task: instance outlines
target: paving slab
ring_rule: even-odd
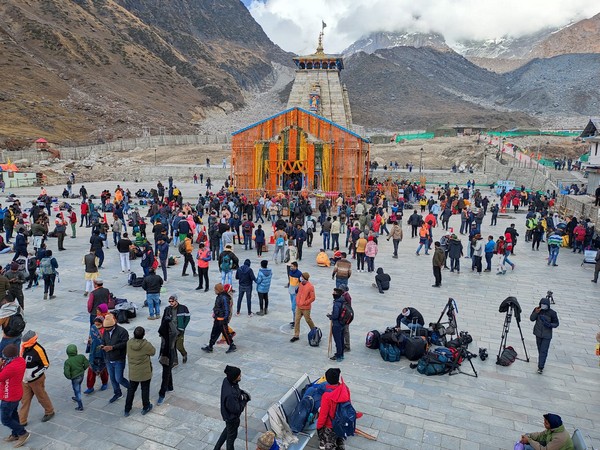
[[[543,429],[541,415],[550,411],[561,415],[569,432],[578,427],[600,444],[600,394],[598,358],[594,355],[595,336],[600,324],[600,286],[590,283],[592,269],[580,266],[583,256],[561,249],[557,267],[547,267],[545,243],[535,252],[523,241],[525,214],[517,214],[514,219],[501,217],[494,228],[485,219],[482,235],[498,236],[513,221],[522,235],[515,250],[516,269],[502,276],[471,273],[469,259],[462,259],[460,275],[443,271],[443,288],[432,288],[431,256],[415,256],[416,242],[405,225],[399,259],[392,259],[391,243],[381,239],[375,266],[384,268],[392,277],[392,289],[382,296],[371,286],[374,274],[353,272],[349,285],[356,317],[350,328],[352,349],[340,364],[328,360],[327,343],[332,290],[331,269],[316,267],[315,257],[321,242],[317,233],[313,248],[305,248],[300,270],[309,272],[318,296],[311,315],[325,335],[320,348],[309,347],[304,323],[300,342],[289,343],[291,316],[285,265],[269,262],[274,272],[268,316],[234,316],[232,326],[236,331],[237,353],[225,354],[226,346],[218,345],[214,353],[206,356],[200,349],[209,339],[214,294],[195,291],[197,278],[180,276],[181,266],[170,267],[163,307],[168,293],[176,291],[193,316],[185,338],[190,360],[174,369],[174,390],[160,407],[156,405],[160,380],[160,366],[155,359],[151,391],[154,410],[144,417],[139,414],[141,402],[138,394],[131,417],[123,418],[124,399],[110,405],[111,389],[84,397],[85,412],[76,412],[71,401],[71,386],[61,373],[67,344],[74,342],[83,353],[88,330],[82,259],[88,248],[89,228],[77,228],[77,239],[65,239],[66,252],[57,252],[55,239],[48,242],[61,267],[56,299],[43,301],[41,288],[25,291],[27,328],[37,331],[52,363],[47,373],[47,389],[56,407],[56,417],[46,424],[39,421],[44,412],[34,399],[29,418],[30,448],[43,449],[65,448],[188,449],[213,448],[223,426],[219,409],[220,388],[226,363],[242,368],[241,386],[253,395],[248,410],[248,438],[254,443],[262,427],[260,419],[270,404],[278,400],[305,371],[314,380],[332,366],[340,367],[356,408],[366,415],[357,422],[360,428],[377,436],[377,442],[355,437],[348,440],[348,450],[434,449],[439,448],[469,450],[510,448],[523,432]],[[450,296],[457,301],[459,330],[468,330],[473,337],[472,351],[485,346],[490,356],[487,361],[472,359],[479,378],[462,375],[426,377],[417,373],[404,358],[398,363],[383,362],[378,352],[364,347],[366,332],[392,325],[403,306],[414,306],[422,312],[427,322],[436,322]],[[517,360],[510,368],[495,365],[505,314],[497,312],[500,304],[509,295],[516,296],[523,309],[521,327],[530,362]],[[543,376],[536,373],[537,353],[529,314],[549,288],[554,294],[560,325],[555,331]],[[144,291],[127,286],[127,275],[120,272],[118,255],[111,241],[101,275],[110,291],[142,306]],[[158,347],[157,321],[146,321],[147,311],[140,308],[138,317],[124,326],[131,334],[136,326],[146,327],[148,340]],[[523,345],[514,318],[507,341],[524,358]],[[236,245],[237,256],[250,259],[256,271],[261,259],[272,259],[272,251],[261,257]],[[178,182],[185,198],[195,203],[199,189],[190,183]],[[89,192],[97,193],[104,188],[113,190],[118,182],[86,183]],[[40,188],[14,189],[23,200],[36,196]],[[216,265],[211,263],[209,274],[211,285],[220,279]],[[152,187],[151,183],[120,183],[133,190]],[[242,425],[235,448],[244,448],[245,431]],[[0,264],[6,265],[13,255],[0,255]],[[48,187],[50,194],[59,195],[63,187]],[[452,217],[449,226],[459,229],[459,218]],[[135,272],[140,274],[139,260],[131,262]],[[433,234],[437,240],[443,231],[436,227]],[[253,292],[253,308],[257,308],[257,295]],[[472,368],[464,362],[462,369],[470,373]],[[314,438],[308,448],[319,448]],[[171,246],[171,254],[179,256],[176,248]]]

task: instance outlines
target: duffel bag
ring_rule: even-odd
[[[385,343],[381,343],[379,348],[380,354],[383,360],[390,362],[396,362],[400,360],[401,354],[401,350],[396,346],[392,344]]]
[[[496,364],[498,365],[505,366],[509,366],[516,360],[517,354],[517,353],[512,346],[507,346],[502,352],[498,358]]]
[[[443,354],[439,352],[433,351],[425,354],[419,361],[417,365],[417,371],[421,374],[427,375],[428,376],[446,374],[450,369],[450,362],[448,358]]]
[[[415,337],[407,337],[403,351],[404,356],[411,361],[416,361],[425,355],[427,348],[427,343],[426,338],[414,336]]]
[[[375,330],[371,330],[373,331],[368,332],[366,338],[365,344],[367,348],[374,349],[379,349],[380,343],[380,335],[379,331]]]

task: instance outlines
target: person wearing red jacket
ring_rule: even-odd
[[[83,201],[82,200],[80,211],[81,220],[80,227],[82,227],[85,220],[86,224],[86,228],[90,226],[89,215],[88,216],[89,210],[89,206],[87,202]]]
[[[1,423],[5,426],[11,429],[11,435],[4,441],[11,442],[15,442],[14,448],[23,446],[28,439],[30,435],[20,423],[18,412],[19,403],[23,396],[23,388],[22,384],[26,368],[26,364],[25,359],[19,356],[19,348],[14,344],[9,344],[4,348],[0,362],[0,413]]]
[[[345,449],[344,440],[336,435],[333,430],[332,421],[336,413],[337,404],[351,401],[349,389],[340,378],[341,370],[337,368],[329,368],[325,374],[327,385],[321,399],[321,404],[317,422],[317,431],[319,438],[319,448],[327,450],[341,450]]]

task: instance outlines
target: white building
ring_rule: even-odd
[[[600,118],[591,118],[581,135],[585,142],[589,144],[589,156],[588,163],[585,170],[588,172],[588,192],[592,194],[594,193],[596,187],[600,185]]]

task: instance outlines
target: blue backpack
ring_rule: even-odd
[[[301,432],[306,426],[312,424],[315,419],[321,403],[321,399],[326,387],[326,381],[318,380],[305,387],[301,400],[293,411],[288,419],[291,431],[295,433]]]
[[[385,343],[381,342],[379,349],[381,357],[385,361],[392,362],[396,362],[400,360],[401,356],[401,352],[400,348],[394,345],[389,343]]]
[[[349,401],[337,404],[335,416],[332,421],[332,428],[337,437],[345,439],[349,436],[354,436],[356,427],[356,411]]]
[[[318,327],[314,327],[309,331],[308,336],[308,341],[310,346],[314,347],[318,347],[322,338],[322,332]]]

